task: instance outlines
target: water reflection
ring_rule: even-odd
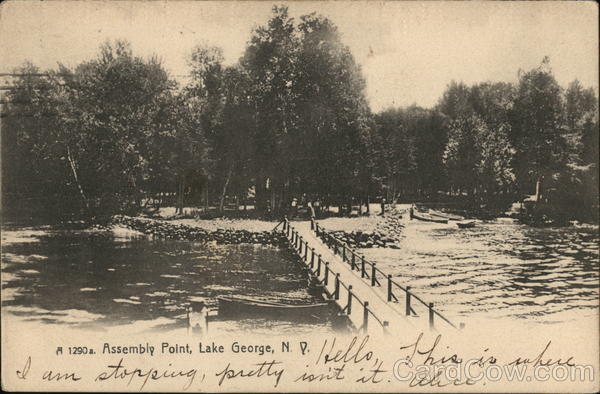
[[[137,323],[139,327],[161,330],[185,325],[186,307],[191,300],[202,300],[215,307],[218,295],[245,295],[267,300],[281,300],[292,303],[309,303],[321,301],[307,286],[307,275],[289,252],[272,247],[256,245],[221,245],[169,240],[151,240],[144,237],[116,237],[110,233],[81,230],[60,230],[49,228],[20,228],[3,231],[2,269],[2,309],[24,319],[89,327]],[[243,329],[285,331],[291,329],[288,322],[276,322],[258,318],[228,323],[223,329]],[[295,332],[305,330],[329,330],[331,316],[323,316],[322,323],[315,325],[314,321],[294,323]]]

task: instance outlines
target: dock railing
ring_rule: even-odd
[[[412,291],[410,286],[403,286],[393,279],[392,275],[386,273],[377,267],[376,263],[367,261],[364,256],[360,255],[345,243],[328,232],[314,220],[311,220],[311,230],[337,255],[341,257],[344,262],[349,264],[352,270],[359,272],[362,279],[369,280],[372,287],[384,287],[379,280],[380,279],[386,283],[387,301],[393,303],[399,303],[399,300],[394,291],[399,288],[404,293],[405,303],[405,312],[406,316],[418,316],[413,307],[413,299],[427,308],[430,329],[435,327],[435,316],[439,317],[445,323],[456,329],[459,328],[434,308],[434,304],[423,300]],[[460,329],[465,325],[460,324]]]
[[[286,218],[283,223],[283,231],[292,248],[307,264],[311,275],[323,289],[329,298],[344,306],[340,308],[342,313],[348,316],[358,313],[362,313],[362,325],[355,327],[360,331],[366,333],[369,329],[369,323],[374,320],[377,325],[382,329],[383,333],[388,333],[389,322],[382,319],[373,312],[369,307],[369,302],[365,300],[361,300],[353,291],[352,285],[345,284],[340,278],[340,273],[336,272],[330,268],[330,264],[321,255],[316,253],[314,248],[310,248],[308,244],[302,237],[289,223]],[[333,282],[333,291],[328,289],[332,280]],[[359,305],[360,309],[356,307],[355,302]],[[339,300],[346,300],[345,304]]]

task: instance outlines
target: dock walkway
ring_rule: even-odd
[[[398,285],[393,281],[391,275],[386,276],[372,263],[365,263],[365,260],[342,244],[343,252],[335,245],[336,240],[332,238],[333,243],[326,244],[316,233],[326,234],[316,222],[290,222],[285,220],[283,230],[293,250],[297,252],[303,263],[307,265],[312,277],[322,286],[325,293],[335,302],[356,328],[364,332],[396,335],[416,330],[436,329],[433,316],[437,315],[454,328],[455,326],[433,309],[433,304],[427,304],[415,295],[411,294],[410,287],[405,288]],[[415,300],[426,306],[425,313],[417,315],[410,300]]]

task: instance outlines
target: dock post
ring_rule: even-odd
[[[305,242],[305,250],[304,255],[305,253],[305,259],[308,259],[308,251],[309,245],[308,247],[308,242]]]
[[[328,285],[329,269],[329,262],[326,262],[325,265],[325,270],[324,285],[326,286]]]
[[[411,308],[410,304],[411,298],[410,290],[410,286],[407,286],[406,289],[406,316],[410,316],[411,314]]]
[[[365,259],[363,255],[361,258],[361,278],[363,278],[366,276],[365,263]]]
[[[311,231],[315,230],[314,229],[315,223],[313,218],[310,219],[311,225]]]
[[[362,330],[363,328],[363,333],[367,333],[368,329],[368,325],[369,311],[368,307],[369,305],[368,301],[365,301],[364,303],[363,318],[363,325]]]
[[[429,325],[430,329],[433,329],[434,327],[434,311],[433,307],[434,305],[431,301],[429,304]]]
[[[315,232],[317,237],[319,237],[319,227],[318,223],[315,222]]]
[[[336,272],[335,281],[334,299],[339,301],[339,296],[340,282],[339,278],[340,274]]]
[[[388,302],[391,302],[393,298],[392,285],[392,275],[390,274],[387,275],[388,283],[388,296],[387,298]]]
[[[372,263],[371,265],[372,269],[371,278],[371,286],[375,286],[376,284],[376,263]]]
[[[311,252],[313,253],[311,253],[310,268],[312,269],[314,266],[314,262],[315,252],[314,248],[311,248]]]
[[[317,269],[316,273],[317,279],[320,275],[321,269],[321,254],[319,254],[318,257]]]
[[[353,271],[356,267],[356,263],[355,259],[356,257],[355,253],[352,253],[351,268]]]
[[[342,257],[343,261],[346,262],[346,245],[344,244],[342,244],[342,254],[343,252]]]
[[[190,313],[191,307],[189,306],[186,307],[187,326],[187,333],[189,336],[190,332],[191,325],[190,320]]]
[[[188,319],[188,325],[190,330],[192,334],[196,334],[205,335],[208,331],[208,309],[204,302],[200,301],[192,301],[189,306]]]
[[[352,306],[352,300],[353,296],[352,291],[352,285],[349,285],[348,288],[348,299],[346,308],[347,312],[347,316],[351,314]]]

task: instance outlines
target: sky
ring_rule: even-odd
[[[431,2],[411,1],[384,2],[296,1],[285,3],[296,20],[305,13],[316,12],[330,18],[338,27],[344,43],[349,46],[366,79],[368,100],[373,111],[415,104],[426,107],[434,106],[450,81],[462,81],[469,84],[487,81],[517,82],[519,69],[529,70],[539,65],[547,55],[555,77],[564,88],[574,79],[598,91],[598,5],[594,2]],[[0,72],[9,72],[27,60],[43,69],[54,68],[59,62],[72,67],[95,56],[100,45],[107,39],[125,39],[131,42],[134,53],[143,56],[159,55],[166,69],[180,80],[189,72],[187,61],[193,47],[203,43],[222,47],[227,64],[235,63],[242,54],[253,29],[267,22],[270,15],[273,2],[101,1],[55,1],[9,0],[0,4]]]

